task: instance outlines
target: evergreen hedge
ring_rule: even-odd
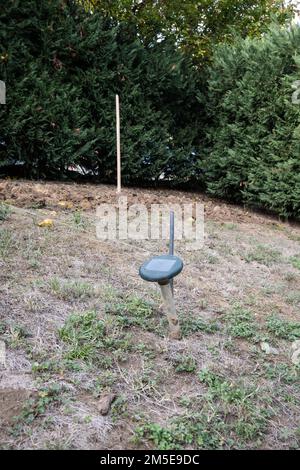
[[[282,30],[275,28],[261,39],[237,39],[232,46],[223,45],[216,50],[213,62],[209,70],[207,103],[208,119],[205,163],[199,162],[205,169],[205,181],[207,189],[210,194],[268,209],[285,216],[300,216],[300,104],[292,104],[293,82],[300,79],[299,65],[300,61],[300,27],[288,30]]]
[[[137,37],[134,27],[129,24],[118,24],[109,18],[103,19],[100,14],[90,14],[73,1],[51,0],[7,0],[0,12],[0,75],[7,85],[7,105],[0,107],[0,136],[5,139],[7,149],[0,154],[0,165],[15,160],[25,162],[25,176],[36,178],[61,177],[68,174],[67,170],[70,165],[82,165],[103,181],[113,181],[115,177],[115,94],[119,92],[121,101],[122,150],[122,174],[124,182],[155,182],[162,175],[178,182],[189,180],[196,170],[194,149],[197,135],[198,104],[196,100],[197,84],[190,62],[165,41],[145,47]]]

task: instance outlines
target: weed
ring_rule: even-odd
[[[199,317],[196,318],[191,316],[187,316],[189,317],[180,318],[181,327],[183,336],[188,336],[193,333],[199,332],[208,333],[214,333],[219,330],[219,326],[216,321],[206,321]]]
[[[294,339],[300,338],[300,323],[298,322],[288,321],[278,317],[273,314],[267,319],[266,326],[268,331],[276,337],[281,339],[285,339],[291,341],[296,340]]]
[[[71,360],[78,359],[92,363],[96,362],[98,366],[108,368],[112,363],[106,354],[101,356],[101,350],[112,351],[119,356],[131,348],[130,338],[123,335],[119,329],[112,329],[109,331],[103,320],[99,319],[95,311],[88,311],[83,313],[71,315],[66,321],[64,327],[59,330],[59,336],[68,346],[65,356],[66,359]]]
[[[46,387],[39,390],[36,397],[29,399],[24,406],[20,416],[16,418],[17,425],[23,423],[21,422],[29,423],[33,422],[36,418],[42,415],[46,412],[47,408],[53,404],[58,404],[62,403],[61,393],[63,390],[60,385],[51,385],[50,387]]]
[[[228,222],[229,223],[225,223],[221,224],[222,227],[229,230],[236,230],[238,227],[238,225],[234,223]]]
[[[30,335],[28,331],[22,326],[18,325],[13,325],[5,328],[4,338],[9,346],[12,348],[18,348],[25,345],[26,340]]]
[[[207,258],[207,262],[210,264],[216,264],[220,262],[219,258],[216,255],[212,254],[208,254]]]
[[[153,442],[155,446],[155,449],[162,450],[177,450],[182,448],[177,441],[177,437],[173,430],[166,429],[158,424],[150,423],[143,426],[137,427],[135,430],[135,435],[134,437],[136,442],[140,442],[142,439],[146,438]]]
[[[284,277],[284,279],[288,282],[293,282],[297,280],[298,278],[298,277],[295,273],[291,272],[287,272]]]
[[[289,258],[290,261],[293,267],[300,270],[300,257],[298,256],[293,256]]]
[[[111,371],[107,370],[101,372],[101,375],[96,378],[93,384],[92,392],[94,397],[99,397],[103,391],[110,388],[116,383],[117,379],[117,374]]]
[[[293,305],[297,305],[296,306],[300,304],[300,291],[298,290],[292,290],[294,291],[290,291],[286,297],[287,304],[288,303]]]
[[[231,312],[230,312],[225,316],[225,320],[227,325],[227,331],[231,336],[239,338],[244,338],[248,339],[254,337],[257,331],[257,327],[254,321],[253,314],[249,310],[245,309],[238,305],[235,305]]]
[[[269,379],[278,381],[284,384],[288,384],[289,385],[295,383],[299,383],[300,373],[300,367],[284,363],[272,364],[269,363],[264,365],[265,373],[266,377]]]
[[[225,380],[220,376],[211,371],[204,369],[199,374],[199,378],[202,383],[206,384],[209,388],[210,396],[212,400],[219,399],[229,403],[237,403],[243,401],[247,396],[246,392],[244,389],[237,387],[232,383]]]
[[[160,323],[153,315],[153,308],[151,304],[140,298],[134,295],[130,295],[122,301],[123,302],[106,304],[106,313],[115,316],[118,325],[124,328],[128,328],[132,326],[137,326],[147,331],[155,332],[158,334],[162,335],[162,324],[167,322],[165,318]]]
[[[260,436],[264,431],[266,427],[266,423],[267,413],[264,407],[259,407],[255,405],[256,392],[255,388],[248,389],[241,385],[230,382],[212,371],[203,369],[199,374],[199,378],[201,382],[207,385],[209,390],[207,397],[208,401],[215,405],[218,401],[220,410],[223,414],[233,417],[234,417],[232,431],[243,440],[248,441]]]
[[[115,422],[121,417],[125,419],[128,413],[128,403],[125,397],[123,396],[118,396],[113,402],[111,408],[111,412],[112,420]]]
[[[56,295],[60,299],[64,300],[77,299],[83,299],[92,296],[93,292],[93,289],[91,285],[85,282],[79,281],[72,281],[62,282],[57,278],[52,278],[49,282],[49,286],[52,293]]]
[[[85,229],[87,226],[87,222],[83,216],[82,215],[81,211],[77,210],[72,214],[73,219],[73,223],[75,227],[81,229]]]
[[[245,259],[248,262],[256,261],[257,262],[268,266],[274,263],[277,263],[281,261],[281,253],[277,250],[275,250],[267,246],[263,245],[257,245],[254,249],[250,251],[246,254]]]
[[[0,229],[0,258],[4,259],[5,258],[7,257],[14,244],[11,232],[7,229]]]
[[[69,359],[75,359],[90,360],[95,356],[97,349],[102,348],[103,346],[103,340],[105,333],[105,326],[103,321],[99,319],[95,311],[89,311],[79,314],[72,314],[66,321],[64,327],[59,330],[59,336],[69,347],[66,357]]]
[[[147,439],[153,443],[157,449],[163,450],[176,449],[181,449],[187,446],[199,449],[214,449],[238,447],[244,443],[259,438],[266,428],[266,412],[255,404],[256,389],[248,389],[241,385],[234,384],[212,371],[206,369],[199,372],[199,380],[208,387],[208,393],[202,396],[200,403],[188,401],[182,405],[195,406],[195,410],[190,410],[184,415],[178,417],[171,421],[168,427],[164,427],[155,423],[148,423],[135,429],[135,435],[137,440]]]
[[[153,392],[157,387],[161,381],[162,378],[161,373],[151,367],[151,363],[149,362],[138,376],[135,377],[134,381],[134,385],[135,389],[138,394],[142,393],[149,396],[153,395]]]
[[[11,209],[10,206],[2,202],[0,202],[0,222],[4,221],[8,219],[11,213]]]
[[[181,355],[183,356],[177,356],[174,360],[175,371],[179,373],[186,372],[191,373],[195,371],[197,367],[197,365],[195,360],[192,356],[186,355],[188,356]]]
[[[156,355],[156,353],[154,349],[149,345],[145,344],[142,342],[140,342],[133,347],[134,351],[135,351],[141,354],[146,358],[150,359],[154,359]]]

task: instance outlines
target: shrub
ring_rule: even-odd
[[[281,30],[274,28],[261,39],[237,39],[233,45],[223,45],[216,50],[209,72],[208,85],[208,104],[210,120],[207,129],[207,143],[205,165],[207,188],[210,194],[227,198],[272,210],[284,216],[300,216],[300,160],[299,156],[300,118],[300,106],[292,103],[292,83],[300,77],[298,70],[300,39],[300,28]]]
[[[74,1],[47,0],[28,0],[24,2],[13,0],[6,4],[0,15],[0,77],[7,82],[7,105],[0,107],[1,137],[5,142],[0,154],[0,167],[9,162],[23,161],[26,176],[37,178],[62,177],[69,175],[68,168],[77,164],[103,181],[115,181],[115,94],[119,92],[121,99],[122,152],[122,171],[123,181],[155,182],[163,174],[171,180],[182,181],[190,178],[195,168],[192,163],[195,157],[192,152],[197,134],[197,126],[191,125],[197,121],[196,76],[188,59],[184,57],[165,41],[147,48],[138,38],[134,29],[130,24],[118,23],[111,18],[104,18],[98,13],[90,14]]]

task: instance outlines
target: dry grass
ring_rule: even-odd
[[[20,182],[3,182],[0,191],[1,199],[13,203],[12,194],[16,194],[15,203],[0,222],[0,340],[5,342],[7,350],[6,368],[0,366],[0,391],[17,390],[21,398],[15,417],[4,418],[4,401],[0,403],[0,447],[17,449],[58,448],[116,449],[133,448],[269,448],[299,448],[299,369],[291,363],[291,344],[299,337],[300,269],[300,227],[204,198],[206,210],[206,238],[204,248],[196,252],[187,251],[184,242],[176,243],[176,253],[184,259],[185,269],[175,282],[175,294],[184,334],[182,341],[169,341],[166,320],[161,310],[157,287],[139,279],[138,268],[147,256],[163,251],[163,242],[146,241],[142,244],[115,241],[105,242],[96,239],[93,207],[101,200],[105,201],[114,197],[114,189],[104,186],[83,186]],[[129,200],[144,200],[148,204],[164,197],[171,203],[196,200],[197,195],[180,192],[126,189]],[[97,405],[103,391],[111,391],[117,395],[108,416],[100,416]],[[54,228],[39,228],[36,222],[47,217],[54,218]],[[278,354],[266,354],[260,347],[261,341],[268,342]],[[57,203],[60,199],[73,201],[73,206],[67,210]]]

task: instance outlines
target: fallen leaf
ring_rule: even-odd
[[[74,205],[73,204],[71,201],[59,201],[58,204],[61,207],[68,209],[72,209]]]
[[[47,227],[49,228],[53,226],[53,220],[51,219],[45,219],[37,224],[39,225],[37,226],[42,227]]]

